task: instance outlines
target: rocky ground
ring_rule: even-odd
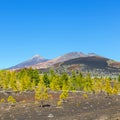
[[[13,94],[17,101],[18,102],[14,104],[6,103],[0,103],[0,120],[120,120],[120,97],[119,95],[115,95],[109,96],[102,93],[100,94],[95,95],[91,94],[88,94],[88,96],[84,96],[83,93],[70,93],[68,98],[66,99],[68,100],[64,100],[62,105],[58,107],[57,105],[58,95],[59,97],[58,93],[55,93],[51,95],[54,96],[50,99],[44,102],[42,107],[40,102],[35,103],[34,100],[34,94],[33,92],[29,92],[27,93],[20,94],[6,93],[0,93],[0,97],[5,97],[9,94]]]

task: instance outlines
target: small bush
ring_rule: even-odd
[[[86,93],[85,93],[83,94],[84,98],[86,98],[87,100],[88,96]]]
[[[12,103],[16,103],[16,100],[11,96],[9,96],[7,100],[7,102]]]
[[[5,99],[3,97],[0,101],[0,103],[5,103]]]

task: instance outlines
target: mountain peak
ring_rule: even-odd
[[[95,53],[88,53],[88,56],[100,56]]]
[[[81,52],[71,52],[64,55],[70,55],[84,57],[82,56],[87,56],[83,53]]]
[[[46,59],[44,58],[38,54],[34,55],[31,59]]]
[[[80,52],[71,52],[66,54],[65,54],[62,56],[60,57],[71,57],[75,58],[80,57],[86,57],[86,55],[84,53]]]
[[[86,55],[84,53],[80,52],[70,52],[68,53],[63,55],[56,58],[55,60],[57,60],[57,62],[61,62],[71,59],[82,57],[86,57]]]
[[[32,57],[42,57],[38,54],[37,54]]]

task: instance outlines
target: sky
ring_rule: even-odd
[[[0,69],[6,68],[17,64],[23,61],[28,59],[37,54],[49,59],[62,55],[66,53],[73,52],[94,53],[98,54],[102,56],[110,58],[115,60],[120,61],[120,0],[0,0]]]

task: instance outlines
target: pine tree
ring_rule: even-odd
[[[71,78],[72,86],[72,90],[76,90],[77,86],[77,80],[75,72],[73,70]]]
[[[68,83],[69,78],[67,73],[65,72],[63,73],[62,74],[60,78],[61,82],[61,86],[60,87],[62,88],[64,83],[66,86]]]
[[[17,80],[16,82],[16,72],[12,71],[10,71],[9,75],[10,73],[9,84],[10,88],[14,91],[17,91],[18,90],[16,84]]]
[[[51,90],[55,91],[59,91],[60,89],[60,79],[58,75],[57,75],[53,77],[51,83],[50,81],[50,86]]]
[[[84,80],[83,82],[83,77],[82,73],[79,73],[77,76],[76,80],[77,84],[77,88],[75,89],[82,90],[83,90],[83,84]]]
[[[39,82],[39,72],[36,68],[35,70],[31,68],[29,68],[28,70],[27,68],[27,73],[30,78],[31,82],[35,81],[34,82],[35,84],[36,85],[36,87]]]
[[[45,85],[43,80],[41,80],[38,84],[38,85],[35,89],[35,100],[37,101],[41,101],[41,105],[43,105],[45,100],[47,100],[49,97],[48,91],[47,90],[46,85]]]
[[[120,73],[118,76],[118,82],[120,82]]]
[[[46,87],[49,87],[50,85],[50,81],[48,76],[46,72],[43,76],[43,80]]]
[[[85,83],[84,81],[84,91],[89,92],[93,91],[92,90],[92,81],[90,73],[88,73],[84,79]]]

